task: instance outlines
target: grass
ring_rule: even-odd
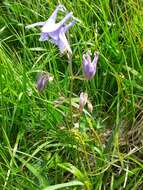
[[[68,35],[73,53],[72,63],[73,83],[71,89],[71,75],[69,66],[66,56],[61,57],[56,46],[48,42],[39,42],[39,29],[25,30],[25,26],[35,22],[47,20],[57,5],[57,1],[32,0],[26,1],[20,1],[4,0],[0,4],[0,81],[0,131],[1,135],[0,142],[0,189],[7,190],[37,189],[46,190],[64,189],[81,190],[114,190],[118,189],[135,190],[143,190],[143,163],[142,159],[143,155],[143,112],[142,108],[143,92],[142,82],[143,78],[143,68],[142,64],[143,52],[143,22],[142,18],[143,6],[142,1],[134,0],[120,1],[96,0],[68,1],[62,0],[61,2],[69,11],[73,11],[74,15],[82,21],[72,27]],[[99,51],[100,56],[95,77],[90,81],[82,80],[83,76],[82,67],[82,53],[87,51],[89,48],[92,52]],[[54,76],[54,81],[48,84],[45,90],[41,93],[38,92],[35,86],[37,74],[42,71],[47,71]],[[94,109],[92,114],[88,112],[87,107],[81,115],[78,109],[79,96],[82,91],[87,91],[89,97]]]

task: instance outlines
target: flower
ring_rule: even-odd
[[[79,104],[79,111],[82,113],[83,110],[85,105],[87,104],[88,109],[91,114],[93,111],[93,106],[91,102],[89,101],[88,94],[85,92],[86,93],[82,92],[80,93]]]
[[[53,79],[54,78],[47,73],[44,73],[44,72],[40,74],[38,78],[37,82],[36,86],[37,84],[37,88],[39,92],[43,91],[48,82],[48,81],[52,81]]]
[[[96,68],[98,59],[99,57],[99,53],[97,52],[94,53],[94,58],[92,62],[91,61],[91,53],[89,51],[85,54],[83,54],[83,66],[84,72],[86,79],[90,80],[91,79],[92,79],[96,72]]]
[[[79,108],[80,112],[82,112],[84,107],[86,104],[88,100],[88,94],[83,92],[81,92],[80,95],[79,104]]]
[[[39,22],[26,26],[27,29],[37,26],[41,26],[41,34],[39,40],[40,41],[45,41],[50,39],[52,43],[53,43],[59,47],[60,51],[62,54],[66,52],[69,54],[72,54],[72,50],[71,49],[68,41],[65,34],[69,29],[71,27],[75,24],[75,19],[68,24],[66,26],[66,22],[71,18],[73,18],[73,13],[71,12],[66,14],[66,15],[60,22],[56,23],[56,20],[58,12],[59,11],[65,12],[66,10],[64,6],[62,5],[58,5],[55,10],[52,14],[47,21],[43,22]]]

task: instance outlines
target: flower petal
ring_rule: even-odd
[[[26,26],[25,28],[28,29],[32,28],[36,26],[45,26],[43,25],[47,22],[36,22],[38,23],[34,23]]]
[[[50,32],[48,33],[51,38],[51,39],[56,40],[60,39],[59,38],[60,29],[56,30],[54,32]]]
[[[85,68],[88,63],[86,56],[86,54],[83,54],[83,65]]]
[[[87,59],[88,63],[91,63],[91,52],[89,50],[86,54]]]
[[[61,28],[59,35],[59,39],[58,44],[60,51],[62,54],[66,51],[71,55],[72,53],[72,51],[69,44],[64,32],[64,28],[65,27]]]
[[[44,41],[48,40],[49,36],[48,37],[48,33],[46,33],[42,32],[40,37],[39,40],[40,41]]]
[[[68,13],[58,24],[61,25],[65,24],[67,20],[68,20],[73,16],[73,12]]]
[[[50,33],[60,29],[65,23],[66,21],[72,17],[73,13],[71,12],[67,14],[63,19],[63,20],[56,24],[52,22],[48,19],[48,20],[42,28],[42,30],[41,28],[42,32],[46,32]]]
[[[99,59],[99,54],[100,53],[96,52],[95,51],[94,56],[93,62],[92,62],[95,67],[96,67],[98,59]]]
[[[63,5],[59,4],[54,11],[50,17],[49,16],[48,22],[54,22],[55,23],[58,11],[60,11],[65,12],[66,10],[66,9]]]
[[[66,33],[68,29],[69,30],[76,22],[74,19],[73,21],[69,23],[69,24],[64,26],[64,30]]]
[[[61,26],[64,28],[61,29],[60,27],[59,29],[54,31],[55,32],[49,32],[49,36],[54,40],[54,45],[55,43],[56,45],[55,40],[57,41],[59,39],[59,35],[62,30],[65,34],[66,33],[68,29],[74,25],[76,21],[73,21],[68,24],[69,25]]]
[[[87,64],[85,68],[84,69],[85,74],[86,78],[90,80],[90,78],[91,80],[94,75],[95,75],[96,69],[92,64]]]

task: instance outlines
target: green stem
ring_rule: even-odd
[[[73,80],[74,80],[73,76],[72,63],[72,56],[70,56],[68,60],[70,73],[71,77],[69,78],[71,78],[70,85],[70,95],[69,99],[70,103],[69,101],[70,105],[70,115],[71,123],[71,127],[73,127],[73,119],[72,106],[72,101],[73,87]]]

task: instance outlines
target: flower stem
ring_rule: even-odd
[[[70,73],[71,77],[69,78],[71,78],[70,85],[70,94],[69,98],[70,110],[70,115],[71,123],[71,127],[73,127],[73,119],[72,106],[72,101],[73,87],[73,80],[74,80],[73,76],[72,63],[72,56],[69,56],[68,60]]]

